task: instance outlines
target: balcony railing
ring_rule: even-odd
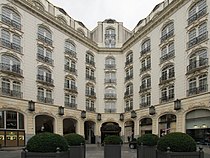
[[[41,61],[52,65],[54,61],[50,58],[49,57],[45,57],[44,55],[37,53],[37,59]]]
[[[167,75],[161,76],[160,79],[160,84],[162,84],[166,82],[171,82],[169,81],[174,80],[175,74],[176,73],[172,72]]]
[[[18,75],[22,76],[23,75],[23,71],[21,70],[19,65],[13,65],[2,63],[0,63],[0,71],[1,71],[14,74],[14,75]]]
[[[144,84],[146,85],[141,85],[140,87],[140,91],[139,92],[141,93],[146,91],[150,89],[151,89],[151,84],[146,84],[148,85]]]
[[[132,96],[133,94],[133,90],[129,90],[131,91],[125,91],[124,93],[124,97]]]
[[[105,69],[116,69],[116,64],[105,64]]]
[[[206,85],[202,85],[198,87],[191,88],[188,90],[187,91],[187,96],[190,96],[198,94],[203,93],[208,91],[208,84],[204,84]]]
[[[205,59],[193,61],[194,62],[190,63],[191,64],[187,66],[187,73],[189,73],[199,70],[208,66],[208,58]]]
[[[0,14],[1,20],[1,22],[5,24],[6,25],[10,26],[18,30],[21,30],[21,24],[13,20],[8,17],[7,17],[4,15]]]
[[[76,52],[68,48],[65,48],[65,53],[71,57],[74,58],[76,58]]]
[[[174,100],[174,94],[172,94],[168,96],[164,96],[160,98],[160,103],[168,102]]]
[[[94,76],[87,74],[86,75],[86,79],[94,82],[96,81],[96,78]]]
[[[174,30],[170,30],[169,32],[161,37],[161,43],[162,43],[166,40],[173,36],[174,34]]]
[[[11,43],[11,42],[2,38],[0,38],[0,46],[1,46],[14,51],[20,53],[22,53],[22,47],[19,45],[15,43]]]
[[[13,97],[18,98],[22,98],[23,94],[22,92],[8,89],[6,88],[0,88],[0,95]]]
[[[69,71],[68,72],[73,74],[76,75],[77,75],[77,70],[75,68],[71,67],[68,66],[70,65],[65,65],[64,68],[65,66],[65,71]]]
[[[174,50],[172,51],[167,54],[163,55],[160,59],[160,63],[164,63],[163,62],[173,58],[175,55],[175,51]]]
[[[125,67],[133,63],[133,58],[132,58],[128,60],[126,60],[125,65]]]
[[[125,112],[129,112],[129,111],[133,110],[133,106],[129,106],[125,107],[124,111],[125,109]]]
[[[86,64],[93,65],[91,66],[95,67],[95,62],[92,60],[86,59]]]
[[[52,78],[50,77],[45,76],[43,75],[39,75],[38,73],[37,78],[37,80],[43,82],[50,84],[53,84],[54,82]]]
[[[104,110],[105,113],[116,113],[116,109],[106,108]]]
[[[140,103],[140,108],[148,107],[152,104],[149,102],[144,102]]]
[[[86,91],[86,96],[92,97],[96,97],[96,93],[93,91]]]
[[[141,53],[141,57],[145,54],[151,51],[151,47],[149,46],[147,46],[147,47],[142,50],[141,49],[140,55]]]
[[[116,79],[104,79],[104,82],[107,83],[116,83]]]
[[[105,95],[104,93],[104,98],[107,99],[116,99],[117,95],[114,93],[106,93]]]
[[[37,101],[40,102],[44,103],[53,104],[54,100],[52,98],[41,96],[37,96]]]
[[[52,39],[49,38],[44,36],[44,35],[38,33],[38,40],[48,45],[52,46],[53,42]]]
[[[92,107],[86,106],[86,111],[95,112],[96,108]]]
[[[187,43],[188,47],[189,50],[191,48],[198,44],[202,43],[204,41],[208,38],[208,31],[207,31],[203,33],[197,37],[196,37],[192,39]]]
[[[193,22],[202,17],[207,13],[207,7],[204,8],[190,17],[188,19],[188,25],[189,25]]]
[[[70,84],[65,84],[64,87],[66,90],[71,90],[69,91],[77,92],[77,88],[76,85],[70,85],[72,84],[68,85]]]
[[[151,64],[149,64],[145,66],[140,69],[140,73],[142,73],[149,70],[150,68],[151,70]]]
[[[131,75],[125,77],[125,82],[131,79],[133,79],[133,74],[129,74]]]
[[[77,104],[75,103],[67,102],[63,103],[65,104],[65,107],[75,109],[77,109]]]

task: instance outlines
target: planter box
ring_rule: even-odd
[[[156,158],[156,146],[145,146],[141,145],[139,146],[138,144],[137,149],[137,158]]]
[[[67,152],[69,151],[65,152],[46,153],[32,152],[22,151],[21,154],[21,158],[68,158],[69,153]]]
[[[155,158],[204,158],[204,154],[203,151],[193,152],[163,152],[157,151],[157,157]]]
[[[104,158],[121,158],[121,145],[120,144],[118,145],[105,144],[104,147]]]
[[[85,145],[80,145],[82,146],[69,146],[69,158],[85,158],[86,157],[85,152]]]

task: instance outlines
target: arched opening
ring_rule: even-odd
[[[165,134],[171,133],[176,131],[176,116],[173,114],[166,114],[162,116],[159,118],[159,135],[162,136],[167,135]]]
[[[67,118],[63,120],[63,135],[71,133],[76,133],[76,129],[77,121],[75,119],[69,118]]]
[[[152,119],[150,118],[144,118],[140,120],[139,127],[140,131],[139,129],[139,134],[140,136],[145,134],[152,133]]]
[[[91,144],[95,144],[95,131],[94,133],[95,129],[95,122],[91,121],[85,121],[84,126],[84,130],[86,143]]]
[[[121,128],[118,123],[112,122],[105,122],[107,123],[103,123],[101,129],[100,128],[101,132],[101,142],[103,143],[104,138],[109,135],[118,135],[119,137],[121,130]]]
[[[50,116],[44,115],[38,115],[37,117],[36,115],[35,122],[35,133],[37,134],[43,132],[49,132],[53,133],[54,131],[54,118]]]
[[[210,111],[208,110],[202,109],[199,109],[191,111],[186,114],[186,133],[190,135],[191,137],[195,139],[195,141],[200,143],[202,144],[206,144],[210,142]]]
[[[133,140],[134,136],[134,122],[132,121],[128,121],[126,122],[125,123],[125,128],[124,126],[125,132],[125,141],[127,139],[128,142],[132,140]]]

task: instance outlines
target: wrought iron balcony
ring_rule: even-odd
[[[203,93],[208,91],[208,84],[204,84],[206,85],[202,85],[198,87],[191,88],[188,90],[187,91],[187,96],[190,96],[198,94]]]
[[[95,112],[96,108],[92,107],[86,106],[86,111]]]
[[[163,55],[160,59],[160,63],[164,63],[163,62],[171,59],[175,57],[175,51],[174,50],[172,51],[167,54]]]
[[[44,35],[38,33],[38,40],[48,45],[52,46],[53,42],[52,39],[49,38],[44,36]]]
[[[37,59],[43,62],[53,65],[53,61],[54,62],[52,59],[41,54],[37,53]]]
[[[151,64],[149,64],[145,66],[140,69],[140,73],[142,73],[151,69]]]
[[[21,24],[15,21],[4,15],[0,14],[2,24],[3,22],[4,24],[14,28],[18,30],[21,30]]]
[[[92,60],[86,59],[86,64],[88,64],[94,67],[95,67],[95,62]]]
[[[162,43],[166,40],[173,36],[174,34],[174,30],[170,30],[169,32],[161,37],[161,43]]]
[[[52,78],[50,77],[45,76],[43,75],[39,75],[38,73],[37,77],[37,81],[49,84],[53,85],[54,82]]]
[[[124,111],[125,109],[125,112],[129,112],[129,111],[133,110],[133,106],[129,106],[125,107]]]
[[[64,86],[65,90],[71,91],[72,92],[77,93],[77,89],[76,85],[66,84]]]
[[[164,75],[160,77],[160,84],[163,84],[171,81],[175,79],[174,76],[175,78],[175,73],[173,72],[169,73],[168,75]]]
[[[105,95],[104,93],[104,98],[107,99],[116,99],[117,95],[114,93],[106,93]]]
[[[94,91],[90,91],[86,90],[86,96],[95,98],[96,97],[96,93]]]
[[[20,53],[22,53],[22,47],[19,45],[15,43],[11,43],[11,42],[5,39],[1,38],[0,39],[0,46],[14,51]]]
[[[204,58],[206,59],[198,60],[194,61],[190,63],[191,64],[187,66],[187,74],[192,73],[201,69],[208,67],[208,58]]]
[[[106,113],[116,113],[116,109],[109,108],[105,108],[104,111]]]
[[[125,82],[131,79],[133,79],[133,74],[129,74],[131,75],[125,77]]]
[[[5,72],[3,73],[8,73],[13,75],[22,76],[23,75],[23,71],[20,69],[20,65],[13,65],[2,63],[0,63],[0,71]]]
[[[196,37],[192,39],[187,43],[188,47],[189,50],[191,48],[198,44],[202,43],[204,41],[208,38],[208,31],[207,31],[203,33],[197,37]]]
[[[116,79],[104,79],[104,82],[107,83],[116,83]]]
[[[145,54],[146,54],[151,51],[151,46],[147,46],[147,47],[142,50],[141,49],[140,55],[141,53],[141,57]]]
[[[105,64],[105,69],[116,69],[116,64]]]
[[[86,75],[86,79],[94,82],[96,81],[96,78],[94,76],[87,74]]]
[[[76,52],[68,48],[65,48],[65,54],[66,54],[73,58],[76,58]]]
[[[150,89],[151,89],[151,83],[149,84],[144,84],[140,86],[140,90],[139,93],[145,92],[146,91]]]
[[[52,98],[41,96],[37,96],[37,101],[40,102],[44,103],[53,104],[54,100]]]
[[[190,17],[188,19],[188,25],[189,25],[198,19],[204,16],[207,12],[207,7],[204,8]]]
[[[12,90],[5,88],[0,88],[0,95],[4,96],[8,96],[16,98],[22,98],[23,94],[22,92],[14,90]]]
[[[162,103],[172,101],[174,100],[174,94],[172,94],[168,96],[164,96],[160,98],[160,103]]]
[[[67,71],[72,74],[77,75],[77,70],[74,68],[68,66],[70,65],[66,65],[64,66],[65,70],[66,71]]]
[[[77,109],[77,104],[75,103],[67,102],[63,103],[65,104],[65,107],[75,109]]]

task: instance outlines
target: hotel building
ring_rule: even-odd
[[[36,134],[44,131],[56,133],[61,135],[74,132],[83,135],[88,143],[102,142],[105,136],[111,134],[116,134],[121,136],[126,143],[129,138],[137,137],[145,133],[153,133],[161,136],[170,132],[185,132],[192,136],[196,141],[203,141],[210,136],[210,86],[209,51],[210,45],[209,38],[210,0],[166,0],[156,5],[150,14],[139,22],[132,31],[125,28],[122,23],[110,18],[98,23],[94,29],[90,30],[81,22],[74,19],[61,8],[52,4],[46,0],[1,0],[0,7],[0,145],[5,146],[24,146],[29,138]]]

